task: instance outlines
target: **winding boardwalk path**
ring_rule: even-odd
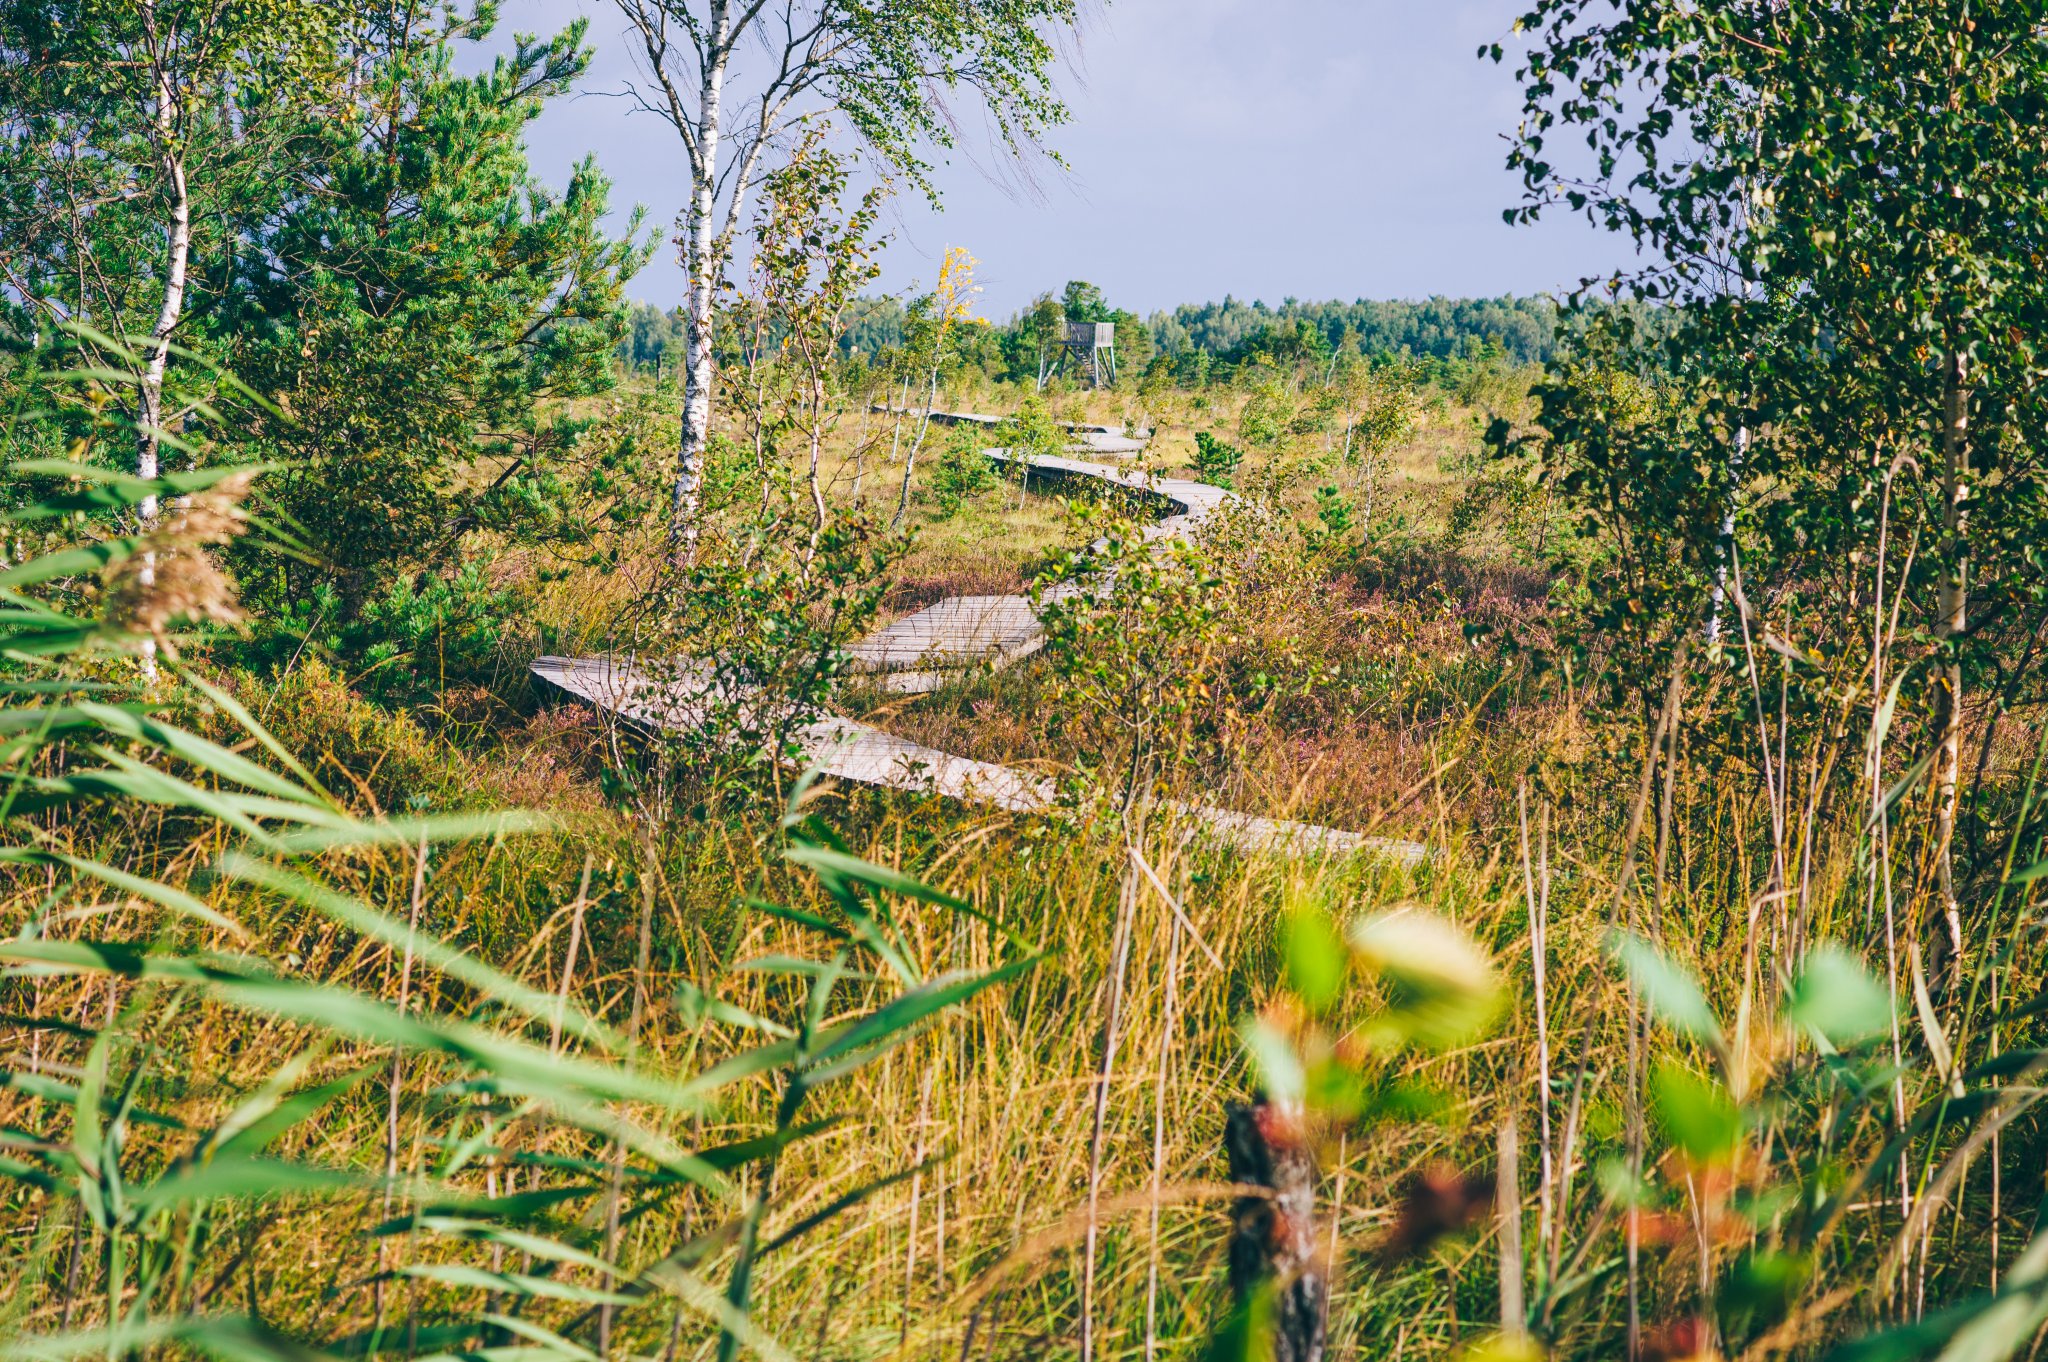
[[[847,649],[853,670],[882,674],[884,689],[917,695],[935,690],[962,670],[978,667],[1000,670],[1034,653],[1044,644],[1044,632],[1028,597],[1020,596],[967,596],[947,599],[887,626]],[[1233,496],[1229,491],[1199,482],[1150,476],[1137,471],[1060,456],[1039,456],[1027,461],[1026,478],[1036,484],[1087,481],[1114,486],[1166,513],[1143,530],[1147,541],[1189,535]],[[1071,585],[1055,589],[1053,595],[1072,594],[1082,588]],[[1011,463],[1011,456],[991,450],[992,459]]]
[[[928,693],[972,667],[1005,668],[1043,647],[1044,631],[1027,596],[952,597],[896,622],[848,649],[855,669],[882,675],[885,687],[905,693]],[[898,738],[867,724],[829,715],[802,728],[795,737],[806,762],[841,780],[916,793],[934,794],[1020,813],[1050,812],[1057,796],[1053,781],[1030,772],[962,757]],[[537,658],[532,673],[550,687],[640,726],[659,729],[694,729],[706,681],[687,668],[654,669],[622,658]],[[1413,866],[1428,855],[1422,845],[1198,805],[1170,804],[1167,811],[1192,818],[1221,839],[1242,849],[1342,856],[1371,852]],[[1233,497],[1223,488],[1065,457],[1042,456],[1028,459],[1026,476],[1033,481],[1089,480],[1114,485],[1167,513],[1144,530],[1149,541],[1189,534]],[[992,425],[996,419],[944,413],[957,421]],[[1010,454],[991,449],[989,457],[1008,462]]]

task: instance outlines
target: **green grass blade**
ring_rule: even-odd
[[[1037,965],[1042,957],[1028,957],[974,977],[944,976],[887,1004],[847,1028],[812,1056],[806,1071],[810,1081],[823,1082],[844,1075],[910,1034],[933,1016]]]
[[[407,924],[306,877],[239,852],[230,852],[221,859],[220,873],[234,882],[261,887],[288,901],[313,910],[359,934],[399,950],[408,950],[430,967],[475,988],[489,998],[544,1025],[561,1016],[566,1030],[613,1050],[624,1050],[624,1039],[572,1004],[565,1006],[556,995],[532,987],[439,940],[433,933],[411,931]]]
[[[130,537],[109,540],[50,553],[21,564],[0,573],[0,588],[13,588],[40,584],[59,578],[100,575],[109,565],[133,555],[140,540]]]
[[[250,934],[238,923],[209,907],[183,890],[97,862],[59,852],[10,848],[0,850],[0,863],[61,865],[127,893],[247,940]]]
[[[259,1200],[310,1193],[327,1194],[373,1189],[383,1184],[379,1177],[351,1170],[323,1168],[287,1161],[233,1155],[221,1157],[174,1172],[151,1183],[129,1188],[127,1203],[147,1213],[212,1200]]]

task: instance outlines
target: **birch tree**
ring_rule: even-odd
[[[50,322],[83,323],[128,342],[99,357],[132,372],[136,474],[153,479],[169,422],[164,398],[175,339],[189,312],[197,219],[234,220],[234,197],[262,175],[252,171],[283,111],[317,95],[330,60],[339,11],[311,0],[70,0],[59,4],[10,3],[0,7],[0,88],[10,160],[34,159],[44,174],[29,178],[32,201],[13,205],[25,229],[0,248],[0,268],[26,307]],[[138,508],[145,528],[158,512],[152,498]]]
[[[689,190],[678,237],[686,276],[682,416],[670,525],[670,552],[681,562],[694,556],[705,453],[712,428],[715,369],[713,307],[746,202],[783,152],[793,127],[809,114],[832,109],[854,131],[872,158],[930,195],[934,160],[956,146],[955,101],[979,105],[1005,148],[1016,153],[1038,144],[1067,114],[1052,85],[1056,33],[1075,21],[1079,0],[615,0],[637,46],[644,79],[630,91],[639,104],[671,126],[680,141]]]
[[[786,370],[793,388],[789,419],[808,450],[806,483],[814,522],[803,562],[808,570],[831,516],[821,475],[824,441],[835,421],[829,398],[830,371],[855,298],[879,277],[875,230],[887,189],[872,187],[849,209],[843,205],[850,177],[846,161],[822,144],[822,130],[814,130],[769,180],[753,236],[757,299],[750,309],[761,323],[771,323],[777,345],[776,364]],[[771,327],[757,323],[757,333],[765,334]]]
[[[1813,600],[1826,576],[1846,569],[1853,583],[1831,607],[1862,622],[1873,653],[1862,684],[1868,697],[1910,678],[1887,675],[1884,642],[1899,625],[1870,624],[1868,600],[1909,603],[1908,666],[1926,683],[1932,889],[1955,948],[1964,944],[1954,879],[1962,806],[1966,685],[2043,628],[2037,550],[2048,515],[2048,356],[2037,340],[2048,319],[2048,179],[2048,49],[2040,0],[1903,0],[1878,8],[1776,0],[1660,0],[1619,10],[1595,0],[1538,0],[1516,26],[1533,41],[1521,70],[1525,116],[1510,159],[1526,183],[1520,222],[1562,207],[1634,239],[1654,262],[1624,282],[1682,331],[1662,349],[1697,395],[1672,458],[1632,468],[1630,479],[1709,621],[1724,589],[1754,602]],[[1906,555],[1885,552],[1886,528],[1925,547]],[[2007,703],[2031,685],[2023,667],[2006,685]]]
[[[976,261],[964,248],[948,247],[935,291],[911,304],[903,349],[906,372],[915,372],[925,385],[925,398],[915,435],[905,458],[898,505],[891,522],[891,531],[900,530],[908,516],[918,458],[928,434],[939,393],[939,382],[958,329],[975,321],[970,315],[974,296],[981,290],[972,280]]]

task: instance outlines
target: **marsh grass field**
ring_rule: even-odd
[[[1653,938],[1734,1029],[1713,1041],[1759,1089],[1800,1060],[1764,1007],[1788,933],[1855,938],[1863,819],[1824,808],[1774,832],[1770,801],[1735,777],[1742,755],[1686,748],[1657,764],[1634,717],[1602,712],[1516,655],[1565,600],[1527,520],[1452,529],[1476,465],[1480,412],[1440,393],[1377,469],[1385,530],[1372,550],[1275,535],[1273,515],[1312,518],[1311,486],[1360,487],[1310,436],[1236,470],[1278,506],[1248,530],[1223,525],[1210,552],[1240,557],[1200,684],[1238,689],[1218,741],[1193,742],[1123,814],[1085,797],[1047,818],[823,784],[800,789],[772,766],[664,817],[619,776],[654,760],[642,737],[530,687],[524,665],[543,645],[597,638],[660,542],[622,543],[617,566],[543,573],[479,547],[531,623],[427,704],[398,709],[363,698],[369,681],[312,650],[272,673],[211,672],[337,807],[370,821],[527,809],[540,820],[513,834],[321,854],[320,881],[420,935],[371,934],[215,872],[247,839],[195,808],[35,817],[35,845],[189,890],[233,930],[176,922],[133,896],[66,901],[62,878],[15,873],[11,910],[44,930],[275,961],[288,978],[341,984],[411,1015],[498,1020],[486,985],[437,973],[406,944],[432,937],[564,1009],[511,1028],[552,1053],[576,1050],[559,1017],[579,1013],[613,1029],[632,1071],[676,1080],[739,1065],[689,1114],[626,1104],[641,1127],[735,1170],[701,1184],[622,1160],[618,1145],[473,1076],[474,1056],[380,1048],[304,1015],[263,1016],[138,975],[18,977],[17,1072],[120,1079],[135,1112],[121,1159],[148,1168],[282,1074],[295,1090],[337,1084],[315,1121],[276,1131],[262,1157],[370,1178],[166,1214],[156,1249],[179,1263],[169,1303],[202,1316],[227,1305],[283,1335],[414,1347],[470,1308],[574,1340],[604,1308],[597,1262],[659,1264],[686,1244],[704,1281],[732,1271],[731,1225],[759,1207],[746,1336],[764,1356],[1043,1357],[1087,1347],[1097,1356],[1197,1356],[1229,1309],[1224,1266],[1234,1194],[1222,1160],[1226,1110],[1260,1083],[1243,1044],[1247,1017],[1301,1017],[1287,923],[1405,909],[1437,915],[1476,942],[1503,983],[1497,1014],[1481,1034],[1435,1056],[1390,1054],[1364,1069],[1398,1099],[1316,1136],[1318,1251],[1330,1281],[1330,1356],[1444,1356],[1518,1336],[1502,1310],[1505,1204],[1462,1206],[1447,1189],[1510,1158],[1529,1315],[1560,1355],[1610,1355],[1633,1291],[1650,1329],[1686,1331],[1706,1263],[1754,1261],[1781,1181],[1815,1163],[1846,1169],[1883,1147],[1889,1121],[1822,1092],[1783,1092],[1742,1120],[1736,1148],[1694,1151],[1642,1109],[1646,1012],[1611,953],[1616,920]],[[778,1070],[744,1060],[798,998],[765,962],[811,955],[836,898],[786,855],[785,800],[852,854],[970,907],[903,901],[890,930],[910,978],[953,979],[1030,962],[821,1091],[770,1174],[737,1154],[791,1129]],[[1793,1310],[1748,1343],[1803,1355],[1851,1318],[1875,1324],[1988,1267],[1994,1234],[2023,1243],[2031,1182],[2006,1153],[1921,1164],[1921,1191],[1953,1209],[1905,1222],[1880,1186],[1835,1213]],[[1060,713],[1057,666],[1043,657],[915,699],[850,688],[847,709],[942,749],[1070,778],[1104,735]],[[1013,591],[1090,531],[1060,502],[995,481],[944,507],[930,499],[877,618],[963,592]],[[131,1296],[92,1297],[114,1233],[32,1183],[13,1194],[11,1330],[25,1335],[104,1319]],[[1231,853],[1151,802],[1190,793],[1233,808],[1421,840],[1424,864]],[[705,1305],[657,1297],[618,1304],[605,1346],[629,1355],[707,1356],[731,1337]],[[1228,428],[1228,398],[1150,414],[1152,467],[1185,466],[1188,420]],[[1797,913],[1747,888],[1779,836],[1801,848]],[[170,711],[232,751],[259,747],[204,698]],[[2021,782],[2031,756],[2022,733],[1985,747],[1988,783]],[[1387,995],[1364,983],[1328,1019],[1367,1032]],[[44,1090],[16,1081],[14,1129],[31,1130]],[[513,1207],[537,1228],[487,1234],[483,1209]],[[1890,1255],[1889,1294],[1843,1289]],[[2034,977],[2019,959],[2001,977],[2005,998],[2026,996]],[[878,977],[847,989],[847,1009],[887,993]],[[870,480],[901,476],[868,449]],[[1643,1190],[1622,1187],[1633,1146]]]
[[[613,209],[596,160],[548,183],[528,164],[527,129],[590,82],[590,27],[492,40],[496,5],[0,2],[0,1362],[169,1360],[1186,1362],[2033,1362],[2048,1344],[2047,690],[2048,368],[2041,5],[1528,1],[1510,227],[1568,209],[1634,245],[1636,263],[1567,297],[1190,304],[1143,319],[1083,280],[988,317],[970,253],[950,246],[925,292],[881,296],[889,192],[929,198],[978,100],[1007,156],[1050,144],[1074,0],[784,6],[617,0],[685,209],[671,234]],[[959,597],[1005,597],[1032,614],[1014,666],[917,660],[920,694],[855,655],[875,631]],[[828,778],[841,721],[1005,772],[1001,790],[942,797],[923,768]],[[1059,463],[1080,423],[1131,436],[1128,468],[1179,480],[1185,505]],[[673,247],[683,297],[633,305],[628,283]],[[636,681],[590,705],[556,676]]]

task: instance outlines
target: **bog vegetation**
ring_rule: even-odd
[[[1056,133],[1064,0],[771,5],[615,0],[691,207],[680,233],[691,293],[660,309],[626,301],[668,224],[606,231],[611,190],[592,161],[551,190],[522,132],[588,78],[584,25],[477,56],[496,7],[291,0],[0,1],[0,1358],[1488,1358],[2031,1359],[2048,1336],[2043,649],[2047,642],[2048,12],[2038,1],[1538,0],[1499,61],[1524,93],[1513,220],[1581,213],[1653,262],[1576,299],[1192,305],[1144,319],[1077,280],[1008,319],[985,316],[965,251],[911,297],[878,292],[886,194],[943,190],[935,165],[965,105],[1021,151]],[[1037,654],[905,696],[853,667],[848,648],[895,618],[958,596],[1029,596],[1045,626]],[[1027,813],[821,780],[803,736],[828,714],[1045,779],[1054,795]],[[1147,539],[1144,505],[1017,471],[1070,448],[1081,425],[1142,436],[1138,466],[1233,493],[1192,538]],[[620,657],[693,681],[662,725],[586,710],[532,679],[540,654]],[[1420,843],[1423,856],[1232,847],[1183,815],[1193,803]],[[1072,323],[1109,323],[1117,377],[1101,388],[1064,347]],[[994,429],[934,422],[934,409],[998,414]]]

